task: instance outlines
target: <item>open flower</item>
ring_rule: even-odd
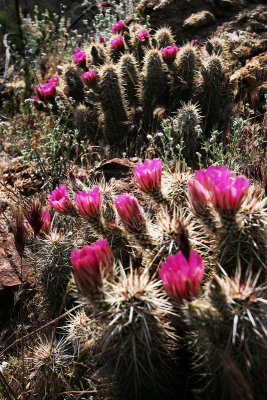
[[[73,266],[73,270],[74,276],[78,289],[84,294],[89,294],[92,292],[96,292],[102,285],[102,277],[107,275],[113,271],[113,255],[106,239],[100,240],[94,243],[89,246],[84,246],[81,250],[77,249],[72,251],[71,256],[71,262]]]
[[[73,58],[74,63],[77,64],[82,65],[80,66],[85,65],[86,59],[86,55],[83,51],[82,52],[80,48],[75,48]]]
[[[197,294],[199,287],[204,275],[205,266],[200,255],[194,251],[190,251],[188,261],[181,251],[176,254],[168,256],[166,262],[162,262],[159,271],[159,275],[168,294],[179,302],[183,299],[189,300]]]
[[[142,207],[139,204],[137,200],[133,195],[129,193],[124,193],[126,194],[119,195],[114,201],[116,208],[122,222],[126,229],[132,232],[141,232],[144,228],[146,223]]]
[[[56,88],[55,84],[49,83],[47,83],[43,85],[40,84],[35,87],[37,95],[38,96],[40,100],[51,100],[55,98],[56,96]]]
[[[64,214],[68,212],[69,212],[72,207],[72,203],[66,188],[66,185],[60,185],[62,186],[58,187],[53,191],[52,191],[50,196],[49,197],[49,202],[51,206],[52,207],[57,211]]]
[[[113,24],[112,29],[112,30],[114,34],[119,33],[121,32],[124,26],[126,26],[125,22],[121,20],[120,19],[117,23]]]
[[[161,186],[162,166],[162,161],[158,159],[152,159],[154,160],[145,159],[144,164],[138,163],[134,168],[134,176],[136,180],[137,184],[141,190],[145,192],[152,193],[160,190]]]
[[[124,40],[122,36],[117,36],[119,37],[115,38],[110,42],[113,48],[117,51],[123,50],[124,48]]]
[[[99,187],[95,187],[92,191],[87,191],[89,192],[84,191],[78,192],[79,193],[75,196],[76,202],[76,208],[77,210],[83,217],[88,218],[93,218],[99,215],[101,206],[103,200],[103,196],[101,192],[100,191]]]
[[[217,212],[223,214],[234,214],[239,210],[242,203],[247,195],[250,181],[245,176],[236,176],[234,172],[227,170],[227,166],[210,166],[209,168],[198,171],[195,171],[195,179],[188,182],[190,195],[193,203],[198,197],[198,203],[205,203],[209,198]]]
[[[93,70],[88,71],[82,74],[81,76],[83,81],[87,86],[91,88],[95,86],[96,80],[96,72],[93,68]]]
[[[175,60],[178,50],[177,46],[173,45],[174,46],[167,46],[167,47],[162,49],[161,51],[163,60],[168,63],[169,62],[173,62]]]
[[[149,34],[147,30],[145,29],[143,30],[142,30],[138,36],[139,41],[143,43],[147,42],[149,39]]]

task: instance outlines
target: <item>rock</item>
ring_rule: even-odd
[[[264,94],[266,93],[267,81],[267,52],[264,53],[252,58],[245,66],[241,68],[233,74],[230,78],[230,84],[235,91],[236,100],[243,98],[250,100],[251,104],[255,106],[255,100],[257,103],[257,107],[260,111],[264,109],[265,101]]]
[[[119,179],[128,175],[130,171],[131,168],[135,165],[134,162],[126,158],[116,158],[111,160],[102,162],[99,166],[96,166],[95,171],[95,177],[99,177],[104,176],[106,180],[113,178]]]
[[[251,42],[250,48],[254,46],[255,41],[260,42],[266,40],[266,30],[267,10],[266,1],[236,0],[174,0],[157,2],[157,0],[143,0],[139,6],[140,13],[144,15],[150,15],[150,21],[151,27],[155,29],[161,26],[170,26],[176,37],[176,44],[181,45],[186,41],[194,39],[205,40],[210,36],[222,34],[225,32],[232,32],[239,30],[245,31],[250,34],[256,33]],[[260,54],[258,53],[252,55]]]
[[[183,27],[186,29],[194,29],[196,30],[203,27],[208,25],[216,21],[215,17],[211,12],[207,11],[202,11],[200,12],[191,14],[184,22]]]

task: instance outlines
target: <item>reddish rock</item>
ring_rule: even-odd
[[[130,170],[135,164],[133,161],[127,158],[117,158],[107,161],[105,161],[95,168],[95,176],[99,178],[102,174],[107,180],[114,178],[118,179],[126,176],[129,174]]]
[[[196,30],[203,27],[208,25],[216,21],[215,15],[208,11],[202,11],[200,12],[194,13],[192,14],[184,21],[183,26],[186,29],[194,29]]]
[[[267,79],[267,52],[264,53],[252,58],[245,66],[241,68],[233,74],[230,78],[230,84],[235,91],[235,95],[237,100],[244,97],[250,100],[251,104],[262,110],[265,104],[264,94],[266,93]]]

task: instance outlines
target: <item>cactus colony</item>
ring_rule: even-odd
[[[48,315],[54,315],[56,305],[55,292],[60,301],[71,301],[70,290],[82,309],[67,318],[62,327],[68,349],[72,348],[72,357],[84,358],[92,363],[96,376],[109,380],[115,399],[179,399],[181,387],[186,390],[181,369],[186,365],[186,379],[190,381],[194,398],[249,399],[266,397],[264,382],[266,378],[266,282],[266,197],[243,176],[237,176],[224,166],[214,166],[195,172],[195,177],[189,172],[163,172],[161,160],[153,159],[134,166],[131,193],[118,194],[117,181],[96,186],[91,182],[83,183],[71,172],[69,181],[51,193],[49,203],[55,213],[53,227],[47,222],[44,234],[43,225],[48,216],[43,214],[42,205],[35,199],[25,211],[28,223],[34,233],[31,259],[36,260],[37,284],[45,301]],[[21,255],[30,256],[27,244],[26,251],[18,246]],[[68,284],[71,272],[70,257],[73,268],[74,279]],[[55,341],[54,352],[60,345]]]
[[[75,49],[73,64],[58,67],[60,76],[57,89],[51,94],[51,83],[38,86],[39,98],[44,101],[52,101],[56,95],[61,96],[67,103],[69,98],[73,99],[71,106],[73,110],[73,124],[80,130],[80,137],[84,139],[88,138],[92,144],[95,140],[92,130],[88,128],[86,137],[84,124],[101,127],[102,137],[107,143],[115,148],[128,148],[130,140],[142,134],[155,131],[157,127],[157,114],[156,110],[160,109],[167,115],[177,111],[180,115],[180,119],[185,115],[184,126],[183,130],[187,130],[187,116],[182,112],[178,112],[183,102],[193,105],[188,108],[195,106],[196,121],[201,124],[206,135],[209,135],[211,129],[226,122],[230,114],[229,100],[231,95],[225,76],[226,70],[223,55],[223,51],[219,52],[216,40],[210,41],[213,51],[189,42],[178,49],[174,43],[174,38],[169,28],[158,29],[152,37],[140,24],[134,23],[128,27],[124,24],[115,29],[115,36],[107,44],[102,37],[98,41],[94,39],[84,46],[84,51],[78,48]],[[44,96],[46,85],[49,85],[49,96]],[[186,154],[186,161],[191,165],[191,159]],[[193,131],[191,119],[189,131]],[[88,76],[92,73],[93,77]]]
[[[109,383],[109,397],[124,400],[174,399],[189,398],[213,400],[218,399],[262,400],[266,398],[267,331],[265,326],[267,314],[266,289],[266,199],[261,191],[243,176],[237,176],[225,166],[214,166],[197,171],[163,170],[162,160],[146,160],[134,167],[128,193],[121,193],[119,181],[102,182],[97,186],[89,179],[80,181],[71,170],[67,181],[50,193],[49,200],[53,215],[52,224],[49,211],[43,208],[43,200],[34,199],[25,207],[26,226],[23,222],[23,209],[17,213],[13,236],[19,255],[35,265],[38,303],[51,319],[74,304],[78,309],[59,323],[64,340],[60,341],[54,334],[51,347],[43,337],[39,337],[28,361],[33,368],[32,394],[47,399],[57,398],[65,384],[62,377],[69,367],[68,360],[77,360],[90,366],[92,378]],[[39,100],[53,103],[52,111],[57,112],[56,93],[72,108],[72,123],[79,131],[80,140],[92,139],[97,125],[108,143],[124,149],[129,147],[132,135],[154,131],[157,125],[155,110],[173,114],[172,126],[176,142],[183,134],[186,160],[190,166],[197,166],[196,153],[200,144],[196,128],[200,124],[206,136],[217,123],[224,123],[231,114],[228,107],[230,96],[225,73],[223,44],[213,37],[204,49],[193,43],[176,48],[171,30],[162,27],[152,37],[141,25],[134,23],[127,27],[122,20],[113,25],[114,36],[108,45],[102,36],[86,45],[84,51],[76,47],[73,63],[62,67],[60,77],[36,88]],[[50,390],[44,389],[45,379],[37,380],[38,372],[49,378]],[[79,367],[73,367],[75,376],[80,376]]]

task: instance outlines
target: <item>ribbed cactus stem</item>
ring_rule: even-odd
[[[182,88],[180,95],[180,99],[185,101],[189,101],[192,97],[195,86],[196,72],[198,69],[200,61],[200,57],[196,47],[195,47],[189,43],[180,48],[177,55],[176,64],[176,69],[175,73],[177,77],[181,77],[185,83]]]
[[[120,75],[122,83],[124,94],[130,107],[137,107],[138,103],[138,94],[137,90],[139,83],[139,79],[137,67],[135,57],[130,54],[126,54],[121,57],[120,64]]]
[[[127,141],[128,125],[128,119],[124,100],[117,71],[114,65],[111,64],[103,67],[100,73],[101,80],[100,81],[100,99],[101,105],[104,115],[104,128],[106,137],[110,144],[122,145]]]
[[[174,43],[175,42],[174,37],[170,29],[165,27],[157,30],[154,36],[155,39],[157,44],[157,48],[160,49],[164,48],[168,46],[172,46]]]
[[[214,125],[226,124],[230,114],[230,93],[228,88],[225,83],[226,81],[224,77],[224,67],[222,58],[217,55],[213,55],[206,58],[197,79],[197,85],[195,95],[195,99],[199,102],[202,113],[205,117],[203,123],[206,134],[209,134]]]
[[[74,68],[70,68],[66,71],[65,76],[65,80],[67,87],[67,92],[68,96],[73,98],[75,101],[79,102],[83,102],[84,100],[84,86],[79,72]]]
[[[153,112],[157,107],[166,105],[168,90],[165,72],[165,68],[162,61],[160,53],[158,50],[153,49],[148,51],[145,58],[144,63],[142,74],[142,80],[140,96],[140,100],[143,107],[143,117],[142,126],[144,130],[148,129],[152,127],[153,116]]]
[[[173,130],[176,135],[177,139],[182,136],[184,143],[184,150],[183,152],[186,160],[189,166],[197,166],[198,162],[197,154],[196,154],[200,147],[200,141],[196,129],[197,125],[199,125],[201,118],[198,107],[190,102],[183,105],[178,111],[176,116],[173,121]]]

